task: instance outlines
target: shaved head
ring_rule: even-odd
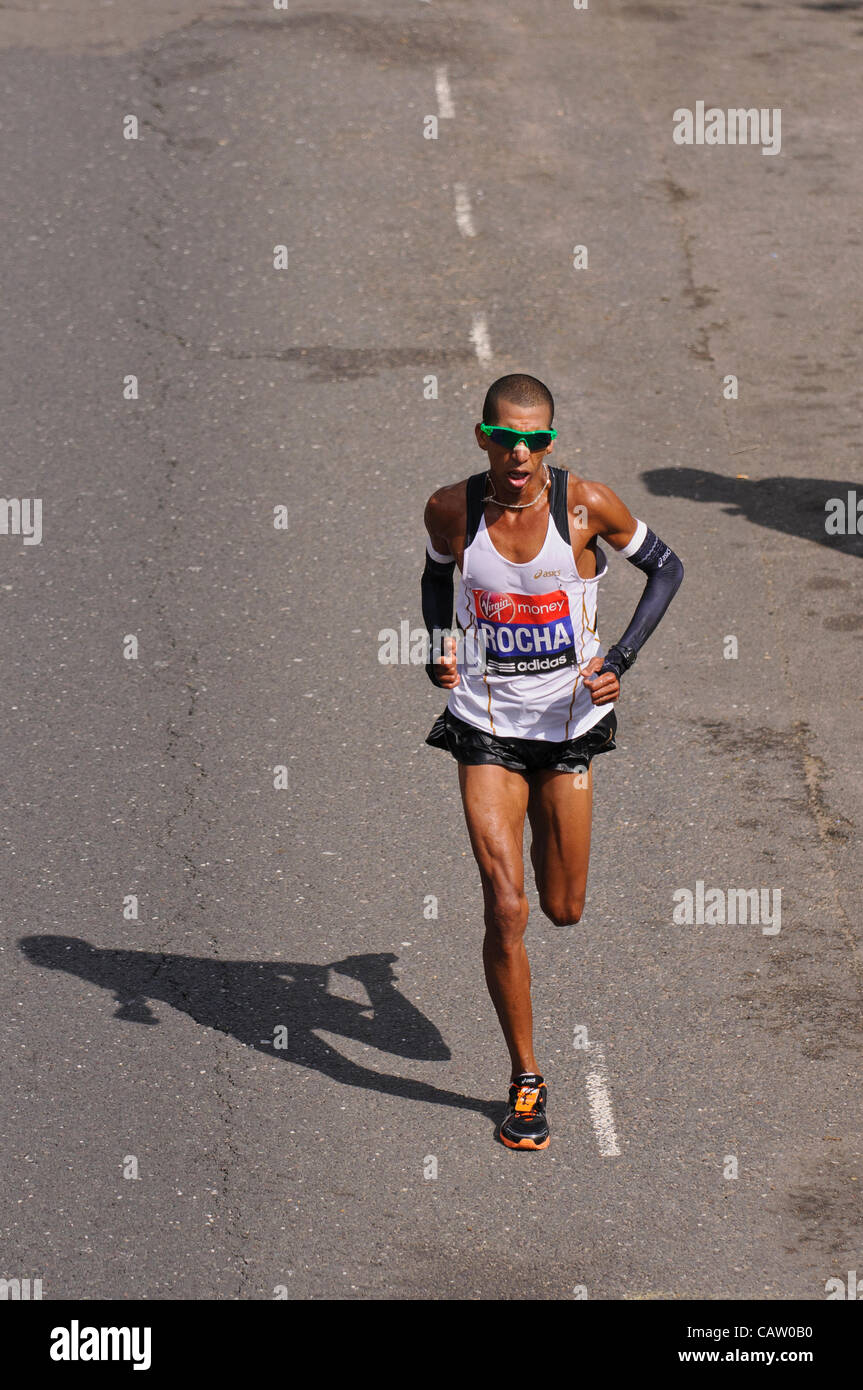
[[[510,374],[495,381],[488,389],[483,406],[483,423],[491,425],[499,423],[499,402],[505,400],[516,406],[531,408],[544,407],[548,412],[548,425],[553,424],[554,408],[554,401],[551,393],[545,385],[535,377],[524,374]]]

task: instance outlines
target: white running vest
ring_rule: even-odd
[[[456,615],[465,636],[459,644],[459,685],[449,693],[448,711],[471,725],[498,736],[561,742],[581,736],[611,710],[614,704],[594,705],[578,669],[602,652],[597,633],[597,584],[609,567],[602,551],[597,549],[598,574],[589,580],[579,576],[569,537],[569,518],[566,506],[568,471],[548,466],[551,474],[548,527],[541,551],[527,563],[515,563],[497,552],[487,528],[482,503],[487,474],[474,475],[468,482],[468,524]]]

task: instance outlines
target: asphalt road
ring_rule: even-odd
[[[3,496],[43,500],[42,542],[1,534],[4,659],[0,1276],[42,1278],[44,1298],[221,1299],[522,1299],[824,1299],[826,1280],[863,1267],[860,774],[863,535],[828,535],[825,503],[860,489],[862,7],[856,4],[598,3],[383,0],[326,4],[78,3],[0,10],[6,233],[3,239]],[[480,967],[481,903],[450,759],[423,741],[443,702],[417,664],[380,662],[382,631],[418,628],[424,499],[481,466],[471,431],[489,381],[512,369],[540,375],[558,399],[556,463],[609,483],[684,559],[686,583],[625,684],[617,752],[597,762],[592,874],[583,922],[561,931],[532,907],[529,935],[539,1056],[549,1082],[552,1146],[541,1155],[512,1154],[494,1141],[509,1072]],[[697,104],[782,109],[782,150],[675,144],[672,111]],[[674,923],[674,893],[697,886],[781,891],[781,927]],[[599,600],[605,643],[620,635],[639,594],[638,574],[615,559]]]

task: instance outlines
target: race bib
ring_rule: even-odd
[[[568,595],[561,590],[539,595],[493,592],[473,589],[481,649],[484,650],[486,671],[504,676],[540,674],[576,664],[575,645]]]

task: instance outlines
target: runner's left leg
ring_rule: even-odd
[[[533,837],[530,852],[541,908],[554,924],[562,926],[578,923],[584,906],[590,853],[592,806],[592,773],[590,768],[586,774],[544,771],[531,774],[529,799],[527,812]]]

